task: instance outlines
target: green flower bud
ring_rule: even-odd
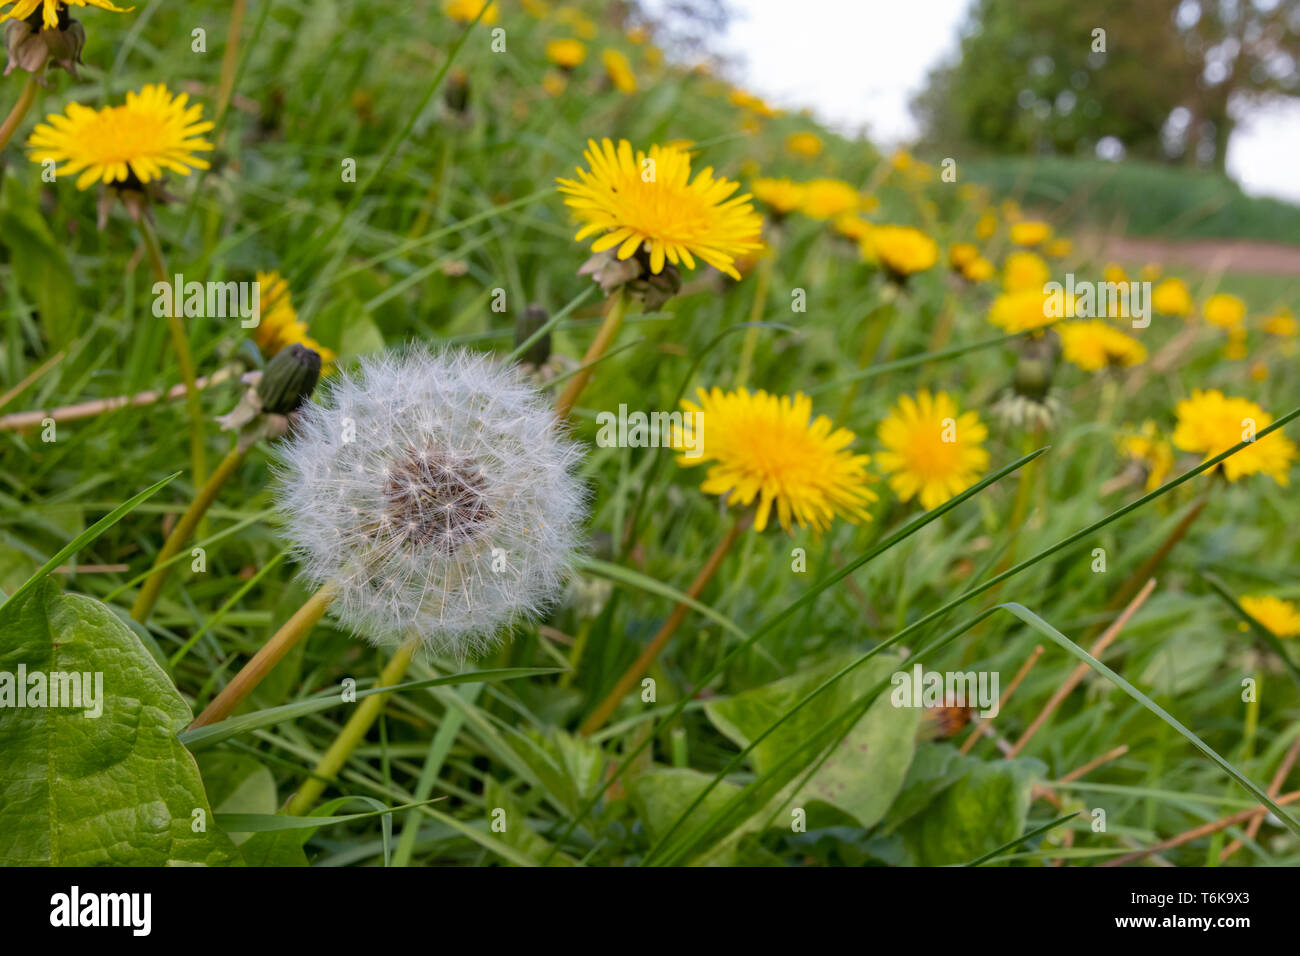
[[[288,415],[301,406],[311,395],[319,379],[322,365],[320,355],[315,351],[295,342],[284,348],[275,355],[267,365],[256,387],[263,411],[271,414]]]

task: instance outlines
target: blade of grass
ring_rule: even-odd
[[[1200,750],[1241,786],[1271,811],[1296,835],[1300,837],[1300,824],[1261,788],[1225,759],[1193,732],[1117,673],[1091,655],[1031,610],[1016,602],[1009,602],[1001,605],[1037,631],[1052,640],[1068,652],[1109,680]]]

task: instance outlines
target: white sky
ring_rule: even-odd
[[[743,64],[742,84],[780,106],[794,110],[810,106],[820,119],[851,134],[865,126],[872,140],[886,147],[915,136],[916,126],[907,104],[911,96],[922,88],[928,68],[957,49],[957,31],[972,0],[729,0],[736,17],[719,46],[726,53],[737,55]],[[1287,105],[1260,109],[1238,125],[1229,144],[1228,171],[1248,192],[1300,201],[1300,182],[1293,157],[1300,155],[1300,100]]]

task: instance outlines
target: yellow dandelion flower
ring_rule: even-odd
[[[796,155],[812,158],[817,156],[823,151],[823,143],[820,137],[810,132],[797,132],[788,136],[785,142],[786,150]]]
[[[44,29],[55,29],[59,25],[59,7],[70,6],[84,7],[89,5],[112,12],[131,12],[135,7],[120,8],[107,0],[0,0],[0,6],[12,5],[10,9],[0,14],[0,21],[25,19],[40,9],[42,13],[42,21]]]
[[[748,193],[731,199],[739,184],[715,175],[709,166],[690,179],[690,154],[673,148],[652,146],[648,156],[621,139],[617,147],[607,138],[598,145],[591,140],[584,155],[592,170],[577,169],[578,180],[557,179],[566,203],[584,224],[575,237],[578,241],[600,234],[592,246],[594,253],[617,247],[617,258],[625,260],[647,246],[651,273],[660,274],[666,261],[695,268],[695,256],[736,279],[740,277],[733,264],[736,256],[761,250],[761,216],[754,210]]]
[[[805,191],[802,185],[794,182],[788,178],[758,178],[752,182],[752,193],[754,197],[774,211],[783,215],[787,214],[802,206],[805,196]]]
[[[995,274],[996,270],[992,262],[980,255],[961,266],[961,273],[968,281],[979,282],[990,280]]]
[[[1161,281],[1151,292],[1151,307],[1158,314],[1177,317],[1190,315],[1192,308],[1191,296],[1187,286],[1181,279],[1171,278]]]
[[[578,40],[566,38],[552,40],[546,43],[545,50],[546,59],[563,69],[573,69],[580,65],[586,58],[586,45]]]
[[[741,388],[727,393],[716,387],[710,390],[698,389],[698,402],[684,400],[681,406],[703,424],[693,435],[699,451],[695,458],[685,454],[678,460],[683,466],[711,463],[701,488],[705,493],[727,495],[729,502],[746,507],[758,499],[754,528],[763,531],[774,508],[779,525],[786,531],[809,526],[819,532],[827,529],[837,516],[854,523],[871,519],[866,509],[878,497],[869,489],[868,457],[848,450],[856,436],[846,428],[836,428],[825,414],[814,417],[811,399],[801,393],[784,397]],[[673,445],[679,450],[689,449],[691,432],[674,431]]]
[[[1169,441],[1161,436],[1154,421],[1146,420],[1140,429],[1127,431],[1121,434],[1119,442],[1121,452],[1125,458],[1141,467],[1146,476],[1145,491],[1151,492],[1160,486],[1172,470],[1174,462],[1174,453]]]
[[[94,110],[76,103],[69,104],[65,114],[49,114],[47,122],[36,126],[28,142],[33,162],[56,161],[58,175],[80,173],[76,188],[85,189],[97,182],[146,184],[161,177],[168,170],[188,176],[192,168],[208,169],[209,163],[194,153],[213,149],[212,144],[198,137],[213,128],[213,123],[201,121],[202,105],[187,106],[188,94],[172,95],[163,84],[150,84],[138,92],[127,92],[125,104]]]
[[[563,94],[567,87],[568,83],[568,78],[563,74],[555,70],[549,70],[543,75],[542,82],[543,90],[552,97],[557,97]]]
[[[727,99],[734,105],[765,118],[772,118],[780,112],[772,107],[759,97],[737,88],[730,91]]]
[[[832,222],[832,226],[837,233],[855,242],[860,243],[866,241],[874,228],[873,224],[852,212],[839,215]]]
[[[1148,263],[1142,267],[1139,273],[1140,280],[1154,282],[1160,279],[1163,274],[1163,267],[1157,263]]]
[[[1263,361],[1257,360],[1252,362],[1248,369],[1248,374],[1251,380],[1255,382],[1262,382],[1267,380],[1269,376],[1269,370],[1267,364]]]
[[[978,247],[971,243],[958,242],[951,246],[949,252],[949,266],[956,270],[960,270],[968,263],[979,257]]]
[[[912,274],[926,270],[934,266],[938,259],[938,245],[932,238],[916,228],[907,226],[886,225],[872,228],[867,240],[875,257],[893,277],[902,279]]]
[[[624,94],[631,94],[637,91],[637,83],[629,59],[622,52],[615,49],[609,48],[602,51],[602,61],[607,75],[615,89]]]
[[[996,215],[991,212],[985,212],[980,217],[975,226],[975,233],[976,237],[982,240],[986,240],[993,236],[997,230],[998,222]]]
[[[1282,308],[1272,315],[1265,318],[1262,324],[1263,331],[1269,334],[1281,337],[1296,337],[1300,332],[1300,324],[1288,308]]]
[[[320,355],[323,366],[328,367],[335,359],[337,354],[310,336],[306,324],[300,320],[293,305],[288,284],[276,270],[268,273],[258,271],[257,276],[260,304],[260,320],[253,339],[268,359],[290,344],[300,344],[315,351]]]
[[[1106,265],[1103,274],[1103,278],[1105,282],[1115,284],[1126,284],[1130,281],[1123,267],[1116,263],[1111,262]]]
[[[1240,601],[1241,607],[1267,630],[1279,638],[1288,638],[1300,635],[1300,612],[1294,603],[1272,596],[1243,596]],[[1248,631],[1250,626],[1243,621],[1240,626],[1241,630]]]
[[[1000,209],[1002,217],[1006,222],[1011,223],[1017,222],[1023,219],[1023,213],[1019,204],[1013,200],[1007,199],[1000,202]]]
[[[1202,453],[1206,461],[1242,441],[1250,440],[1250,444],[1221,463],[1224,475],[1229,481],[1257,473],[1268,474],[1283,486],[1289,485],[1289,467],[1297,455],[1297,447],[1293,441],[1277,430],[1262,438],[1253,437],[1273,422],[1273,417],[1253,401],[1240,397],[1228,397],[1218,390],[1203,391],[1196,388],[1190,398],[1179,401],[1175,408],[1177,423],[1172,439],[1175,446],[1185,451]]]
[[[320,356],[323,367],[329,366],[337,356],[333,351],[323,346],[309,335],[307,325],[299,319],[292,302],[288,283],[277,271],[267,272],[258,271],[257,276],[260,320],[253,333],[254,340],[265,357],[270,358],[289,345],[298,344],[316,351]]]
[[[991,323],[1009,333],[1019,333],[1047,325],[1063,317],[1073,317],[1075,303],[1063,301],[1064,316],[1054,314],[1052,297],[1043,293],[1040,289],[1029,288],[1014,292],[1006,292],[999,295],[991,303],[988,318]]]
[[[1062,342],[1064,358],[1086,371],[1098,371],[1106,368],[1136,365],[1146,360],[1147,350],[1138,340],[1099,320],[1066,322],[1058,329]]]
[[[888,475],[891,488],[904,502],[918,496],[922,507],[928,510],[937,507],[975,483],[988,464],[989,455],[982,445],[988,431],[974,411],[960,413],[954,400],[943,392],[932,394],[923,388],[915,397],[904,394],[879,427],[877,435],[886,450],[876,454],[876,464]]]
[[[444,13],[454,21],[464,24],[473,22],[485,6],[489,8],[484,13],[480,22],[485,25],[491,25],[497,23],[499,16],[499,8],[494,0],[447,0],[443,5]]]
[[[1032,252],[1022,251],[1008,254],[1003,267],[1003,287],[1005,292],[1012,293],[1028,290],[1041,291],[1043,286],[1049,281],[1051,274],[1050,267],[1041,257]]]
[[[1012,224],[1009,230],[1009,237],[1014,244],[1024,246],[1034,246],[1044,242],[1052,236],[1052,227],[1047,223],[1040,221],[1020,221]]]
[[[818,178],[804,183],[804,200],[800,210],[806,215],[817,220],[828,220],[847,212],[855,211],[859,208],[861,197],[857,189],[842,180],[825,178]]]
[[[1072,255],[1074,250],[1074,245],[1072,240],[1068,238],[1060,237],[1046,242],[1043,247],[1043,254],[1051,258],[1066,258]]]
[[[1246,303],[1238,297],[1230,294],[1220,293],[1208,298],[1202,308],[1205,319],[1212,324],[1222,328],[1231,328],[1239,324],[1245,317],[1247,309]]]

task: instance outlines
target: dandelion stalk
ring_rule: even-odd
[[[864,370],[870,366],[894,317],[895,309],[896,287],[891,283],[882,290],[883,302],[872,314],[870,318],[872,325],[865,335],[862,347],[857,359],[857,369]],[[845,421],[850,417],[853,404],[858,393],[861,380],[855,378],[843,399],[839,412],[838,420]]]
[[[177,357],[186,390],[186,403],[190,435],[192,482],[197,487],[203,485],[206,479],[206,454],[204,443],[202,413],[196,374],[188,339],[184,326],[176,308],[166,309],[173,347]],[[167,283],[171,281],[163,256],[156,230],[147,212],[138,217],[137,221],[154,277],[158,282]]]
[[[750,326],[747,330],[743,341],[735,384],[736,388],[745,387],[747,383],[760,332],[757,323],[761,321],[773,270],[774,252],[770,249],[766,254],[762,255],[758,262],[754,297],[749,316]]]
[[[579,735],[589,736],[604,725],[627,695],[654,664],[691,609],[687,604],[678,603],[659,630],[636,660],[623,674],[609,693],[579,727]],[[717,571],[725,557],[752,519],[752,514],[747,511],[735,520],[727,533],[714,549],[686,591],[686,596],[696,600]]]
[[[18,99],[0,127],[0,151],[5,148],[22,122],[35,100],[39,86],[37,73],[29,74]]]
[[[328,583],[316,591],[237,674],[190,725],[190,730],[218,722],[229,716],[283,657],[307,635],[320,619],[338,594],[338,584]]]
[[[603,356],[615,339],[626,315],[631,300],[625,289],[620,288],[611,298],[604,319],[582,361],[583,369],[572,377],[556,403],[555,412],[557,419],[565,419],[588,383],[594,371],[593,364]]]
[[[224,138],[224,128],[223,121],[228,110],[233,94],[239,55],[240,36],[248,0],[233,0],[227,30],[227,39],[223,55],[218,89],[215,119],[216,124],[221,130],[220,137]]]
[[[170,569],[169,562],[188,541],[216,498],[219,491],[226,481],[244,462],[251,447],[238,442],[225,457],[201,488],[166,539],[152,566],[153,570],[143,584],[131,611],[131,617],[142,624],[147,620],[157,601]]]
[[[306,815],[325,790],[329,780],[335,776],[366,735],[387,701],[389,694],[376,694],[364,699],[349,718],[340,732],[314,769],[312,775],[289,801],[285,811],[288,816]],[[385,687],[400,683],[411,663],[415,652],[419,646],[419,638],[414,638],[402,644],[380,674],[378,686]]]

